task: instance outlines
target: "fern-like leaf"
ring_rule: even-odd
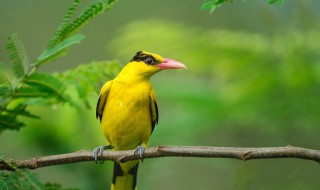
[[[17,130],[21,128],[22,127],[24,127],[24,124],[22,122],[18,121],[16,117],[18,115],[12,114],[3,114],[1,115],[0,116],[0,132],[1,132],[6,129]]]
[[[12,129],[17,130],[24,126],[24,123],[23,123],[18,120],[18,116],[22,116],[32,118],[40,118],[26,110],[27,106],[25,103],[18,103],[14,108],[10,109],[6,109],[4,110],[2,115],[0,115],[0,132],[4,129]]]
[[[101,86],[98,82],[104,82],[111,79],[115,77],[115,76],[120,70],[120,64],[116,61],[103,61],[97,62],[95,61],[91,63],[78,66],[77,68],[66,71],[65,72],[56,74],[56,76],[68,84],[75,89],[78,94],[78,97],[83,100],[85,106],[89,108],[89,104],[86,98],[87,98],[90,93],[94,92],[98,93]]]
[[[13,89],[12,82],[13,84],[12,80],[13,82],[13,77],[11,73],[12,70],[8,68],[8,65],[2,62],[0,62],[0,87],[2,86],[6,86],[11,88],[12,89]],[[0,90],[0,95],[2,94]]]
[[[54,183],[46,183],[43,190],[80,190],[76,188],[62,188],[64,187],[60,184]]]
[[[43,97],[47,97],[47,98],[51,96],[50,92],[44,91],[43,89],[35,87],[36,86],[25,86],[21,88],[20,89],[17,93],[16,91],[15,97],[18,98],[34,98]]]
[[[66,88],[65,84],[55,77],[51,75],[42,73],[35,73],[28,77],[25,83],[33,87],[35,87],[39,88],[45,93],[50,93],[55,96],[62,100],[65,100],[64,92]]]
[[[27,55],[27,54],[23,45],[17,34],[13,34],[8,40],[7,49],[10,61],[11,61],[12,67],[14,71],[17,78],[21,78],[28,72],[29,62]]]
[[[269,0],[269,4],[273,4],[277,2],[279,2],[277,3],[281,6],[284,4],[285,0]]]
[[[6,172],[0,172],[0,189],[3,190],[15,190],[18,188],[15,185],[14,181],[18,181],[18,177],[16,176],[12,176],[10,175]]]
[[[27,117],[34,118],[38,119],[40,117],[38,116],[33,114],[26,110],[27,106],[27,104],[21,103],[17,105],[14,109],[10,110],[5,110],[6,112],[7,113],[11,115],[12,116],[23,116]]]
[[[12,75],[12,70],[8,68],[9,66],[2,62],[0,62],[0,107],[2,107],[4,103],[5,103],[7,99],[12,93],[15,87],[14,78],[13,73]]]
[[[50,190],[78,190],[80,189],[72,188],[63,188],[63,186],[59,184],[53,183],[47,183],[44,185],[40,182],[38,178],[35,174],[28,170],[21,170],[18,172],[16,171],[12,172],[0,171],[0,190],[29,190],[33,189]],[[0,163],[2,160],[2,163],[4,159],[0,159]]]
[[[63,31],[66,29],[70,21],[70,20],[74,14],[74,13],[80,2],[80,0],[74,0],[72,4],[69,8],[65,16],[64,17],[62,22],[53,36],[49,41],[47,48],[49,49],[53,47],[61,40],[62,32]]]
[[[21,176],[22,180],[21,180],[24,187],[30,187],[30,189],[41,190],[42,190],[44,186],[40,181],[36,175],[29,170],[27,169],[16,169],[16,173],[17,171],[20,176]]]
[[[57,32],[54,35],[50,41],[48,47],[52,47],[54,46],[64,39],[72,34],[86,24],[90,19],[106,10],[110,9],[112,5],[117,1],[115,0],[101,0],[97,2],[92,4],[91,6],[86,9],[77,17],[71,22],[69,22],[72,15],[73,15],[74,12],[73,7],[76,7],[77,3],[75,1],[73,4],[66,15],[65,19],[62,26],[58,28]],[[67,24],[68,21],[69,23]]]
[[[23,93],[25,92],[35,93],[39,92],[41,96],[35,97],[39,100],[29,99],[27,101],[28,103],[35,104],[41,104],[45,105],[57,103],[68,103],[72,106],[79,110],[81,110],[80,109],[79,105],[75,102],[69,94],[65,93],[65,92],[67,88],[65,81],[63,82],[57,77],[52,75],[41,73],[34,73],[26,80],[26,83],[29,87],[33,88],[37,88],[39,89],[32,92],[31,91],[31,89],[27,90],[26,88],[20,95],[24,95]],[[55,98],[55,101],[50,101],[50,99]],[[50,98],[47,97],[46,98],[46,93],[48,94]],[[32,93],[28,95],[32,96]]]
[[[41,190],[45,187],[44,186],[40,181],[35,174],[31,172],[27,169],[20,169],[18,168],[13,164],[9,161],[3,158],[1,158],[0,161],[8,165],[14,172],[11,172],[6,175],[8,177],[7,179],[3,178],[0,178],[7,184],[13,183],[14,185],[14,190],[27,189],[32,189]],[[4,172],[3,171],[0,175],[2,176]]]
[[[43,63],[56,58],[67,50],[67,48],[71,46],[72,45],[79,43],[84,39],[84,36],[79,34],[70,37],[62,41],[62,42],[55,46],[49,49],[47,49],[41,54],[33,65],[34,66],[38,66]]]

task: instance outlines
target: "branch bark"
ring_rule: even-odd
[[[255,159],[285,158],[296,158],[315,161],[320,163],[320,151],[309,149],[290,146],[284,147],[273,147],[251,148],[225,147],[188,146],[159,146],[157,147],[147,148],[143,156],[144,159],[163,157],[193,157],[216,158],[229,158],[243,160],[243,161]],[[24,160],[4,159],[7,161],[0,160],[0,170],[13,170],[6,162],[8,162],[19,168],[37,169],[37,168],[55,165],[66,164],[88,161],[95,161],[92,155],[92,151],[85,150],[64,154],[36,157]],[[98,160],[110,160],[119,162],[123,162],[140,159],[139,155],[134,155],[134,150],[130,150],[126,151],[104,151],[102,156],[98,156]]]

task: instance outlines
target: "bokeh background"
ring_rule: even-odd
[[[151,78],[158,97],[160,120],[150,140],[149,146],[166,145],[259,147],[267,147],[291,145],[315,149],[319,149],[320,119],[320,43],[319,18],[320,0],[287,1],[282,7],[276,5],[268,5],[267,0],[255,1],[235,1],[224,5],[212,14],[200,10],[203,1],[170,1],[138,0],[136,1],[120,1],[113,6],[112,10],[100,15],[83,28],[80,32],[86,35],[86,39],[79,45],[72,47],[68,54],[56,61],[41,68],[43,72],[53,73],[73,68],[80,64],[87,64],[94,60],[117,60],[122,67],[138,50],[145,50],[181,61],[188,66],[188,70],[164,71]],[[227,159],[175,158],[146,159],[139,169],[138,189],[178,189],[265,190],[270,189],[311,190],[320,188],[320,169],[317,163],[298,159],[256,160],[245,162]],[[43,155],[58,154],[84,149],[92,149],[105,143],[99,124],[95,117],[95,106],[98,95],[93,93],[89,98],[92,109],[76,110],[67,105],[58,105],[51,108],[30,106],[32,111],[41,116],[40,120],[25,120],[28,126],[18,131],[4,131],[0,137],[0,154],[16,159],[20,159]],[[39,55],[55,30],[72,1],[12,0],[0,0],[0,52],[1,60],[6,61],[5,45],[8,37],[16,31],[24,43],[31,60]],[[42,181],[59,183],[68,188],[91,189],[108,189],[111,181],[113,166],[112,162],[106,162],[102,165],[90,162],[48,167],[35,170]],[[91,1],[83,1],[82,7],[89,5]]]

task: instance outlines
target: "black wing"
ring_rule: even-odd
[[[155,94],[153,90],[151,90],[150,95],[150,111],[152,128],[151,133],[152,133],[155,127],[155,126],[158,122],[158,120],[159,116],[157,103]]]
[[[109,81],[105,83],[101,89],[99,97],[97,104],[96,111],[96,116],[98,120],[99,118],[100,122],[101,122],[103,114],[104,108],[107,102],[108,95],[112,85],[112,81]]]

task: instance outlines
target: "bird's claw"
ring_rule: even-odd
[[[143,159],[143,155],[145,151],[145,147],[143,146],[139,146],[135,149],[134,154],[134,155],[139,154],[140,158],[141,158],[141,162],[143,162],[144,158]]]
[[[102,156],[103,155],[103,151],[106,149],[112,149],[112,146],[110,145],[106,145],[108,146],[101,146],[94,148],[93,153],[93,155],[92,155],[95,161],[96,164],[98,160],[98,156]],[[103,160],[99,162],[102,164],[105,162]]]

